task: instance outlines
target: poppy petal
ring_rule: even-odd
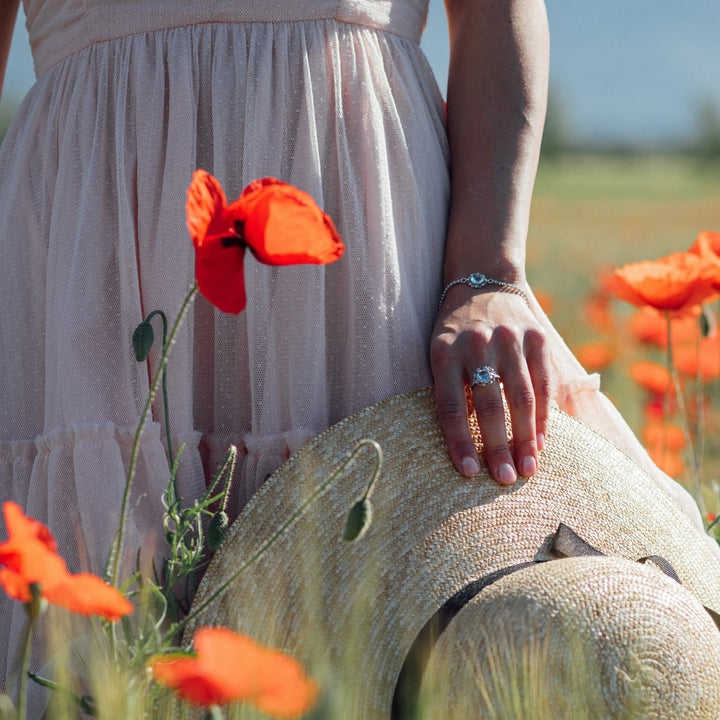
[[[42,592],[43,596],[51,603],[63,607],[76,614],[89,615],[99,615],[111,621],[117,621],[122,617],[133,612],[133,606],[116,588],[106,583],[97,576],[87,573],[66,576],[64,581]]]
[[[202,243],[206,236],[222,234],[227,228],[224,213],[227,203],[225,194],[218,180],[205,170],[197,169],[194,174],[187,192],[186,209],[186,216],[187,226],[191,237],[196,246]]]
[[[323,212],[309,195],[288,184],[269,178],[249,185],[239,200],[246,204],[247,214],[244,226],[244,239],[256,258],[261,262],[272,265],[307,264],[326,264],[338,260],[344,253],[344,245],[330,217]]]
[[[3,512],[5,523],[9,537],[19,542],[32,538],[42,542],[52,552],[57,552],[57,545],[55,540],[47,526],[32,518],[27,517],[19,505],[11,501],[8,501],[3,504]]]
[[[228,693],[222,683],[218,683],[214,677],[206,672],[196,657],[171,655],[154,658],[149,664],[153,677],[157,682],[176,690],[181,697],[190,702],[201,706],[222,705],[234,699],[234,693]]]
[[[657,363],[650,361],[640,361],[633,363],[630,369],[630,376],[640,386],[655,394],[662,395],[666,393],[673,393],[673,388],[672,379],[670,373],[666,367]]]
[[[211,239],[205,239],[200,247],[196,249],[195,273],[199,291],[214,305],[224,312],[235,314],[242,312],[246,305],[246,294],[243,270],[245,251],[244,247],[236,245],[227,246],[219,236]]]
[[[149,665],[156,681],[173,688],[186,700],[202,706],[219,705],[234,701],[247,701],[275,717],[286,718],[295,717],[306,711],[315,703],[317,696],[317,685],[305,676],[302,667],[297,661],[281,652],[263,647],[250,638],[223,628],[200,628],[194,636],[195,658],[177,654],[153,658]]]

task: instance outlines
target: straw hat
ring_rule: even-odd
[[[435,642],[424,672],[418,702],[423,718],[504,718],[518,720],[598,718],[718,718],[720,694],[720,633],[709,615],[694,596],[681,585],[652,568],[622,558],[600,557],[574,557],[562,561],[537,564],[502,578],[466,604]]]
[[[432,651],[464,668],[463,685],[472,681],[471,658],[456,656],[451,628],[462,636],[478,634],[481,625],[491,640],[496,618],[484,609],[498,594],[512,596],[519,587],[536,588],[519,602],[531,608],[548,595],[550,616],[576,612],[567,627],[601,627],[598,637],[609,643],[599,619],[603,612],[626,606],[630,620],[607,620],[625,638],[637,617],[653,618],[659,597],[679,598],[698,612],[672,616],[672,602],[660,606],[669,624],[682,624],[677,633],[640,635],[630,644],[635,658],[653,654],[655,646],[667,645],[664,657],[681,653],[699,664],[696,673],[687,673],[658,696],[665,706],[697,694],[712,698],[711,707],[720,707],[718,650],[717,631],[702,606],[720,612],[720,562],[705,538],[651,478],[609,442],[563,412],[553,410],[538,475],[507,488],[496,485],[486,468],[477,478],[463,478],[451,465],[436,417],[433,391],[427,389],[397,396],[359,412],[322,433],[291,458],[263,485],[240,515],[206,573],[192,608],[203,610],[190,630],[201,625],[226,625],[295,655],[322,684],[327,717],[364,720],[390,720],[397,681],[417,636],[448,600],[482,578],[504,569],[553,557],[550,546],[560,523],[570,526],[582,539],[605,554],[631,560],[652,555],[663,556],[677,572],[682,586],[666,578],[657,568],[603,558],[564,559],[518,570],[486,587],[453,618]],[[373,520],[365,535],[352,542],[343,541],[347,512],[364,491],[378,463],[372,446],[360,446],[348,467],[346,455],[365,437],[382,446],[382,471],[372,494]],[[676,641],[697,636],[706,639],[696,652]],[[425,695],[439,673],[431,662],[422,688]],[[551,656],[566,650],[540,628],[537,636],[551,638]],[[451,685],[442,703],[455,702],[459,690]],[[256,562],[252,556],[268,541],[272,543]],[[228,582],[248,560],[247,570],[228,586]],[[435,717],[463,717],[447,710],[445,716],[435,708]],[[635,669],[617,664],[631,680]],[[521,632],[532,646],[533,630]],[[590,594],[584,609],[576,604]],[[715,717],[692,712],[688,717]],[[583,572],[599,580],[595,586]],[[530,626],[539,616],[530,612]]]

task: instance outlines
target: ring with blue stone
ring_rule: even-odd
[[[470,386],[471,389],[478,385],[482,387],[486,387],[501,380],[500,376],[495,369],[490,366],[486,365],[477,368],[474,370]]]

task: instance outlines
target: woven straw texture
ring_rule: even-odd
[[[451,596],[470,581],[507,566],[547,556],[548,538],[563,521],[604,553],[632,559],[656,553],[671,561],[685,586],[706,606],[720,610],[720,565],[703,536],[645,473],[608,442],[566,414],[554,410],[537,477],[506,489],[495,484],[485,469],[478,478],[465,479],[452,468],[437,421],[431,389],[394,397],[358,413],[314,439],[266,482],[233,526],[229,537],[210,565],[194,603],[197,609],[298,509],[305,498],[326,479],[361,438],[372,438],[382,445],[384,456],[382,475],[373,494],[374,520],[366,535],[351,544],[342,540],[346,515],[353,502],[362,495],[375,466],[375,454],[364,448],[358,457],[260,559],[203,611],[195,626],[220,623],[249,633],[262,642],[293,652],[323,685],[331,716],[361,719],[388,718],[395,682],[408,648],[428,618]]]
[[[537,565],[502,578],[481,592],[455,617],[436,644],[425,672],[420,704],[423,718],[445,718],[449,707],[455,720],[475,718],[518,720],[535,720],[539,718],[606,719],[613,718],[692,718],[696,720],[717,718],[720,701],[720,635],[709,615],[691,593],[655,568],[618,558],[581,557]]]

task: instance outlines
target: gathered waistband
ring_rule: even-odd
[[[426,18],[427,0],[26,0],[27,24],[37,77],[59,61],[95,43],[141,33],[205,23],[244,23],[293,22],[332,19],[387,31],[419,42]]]

